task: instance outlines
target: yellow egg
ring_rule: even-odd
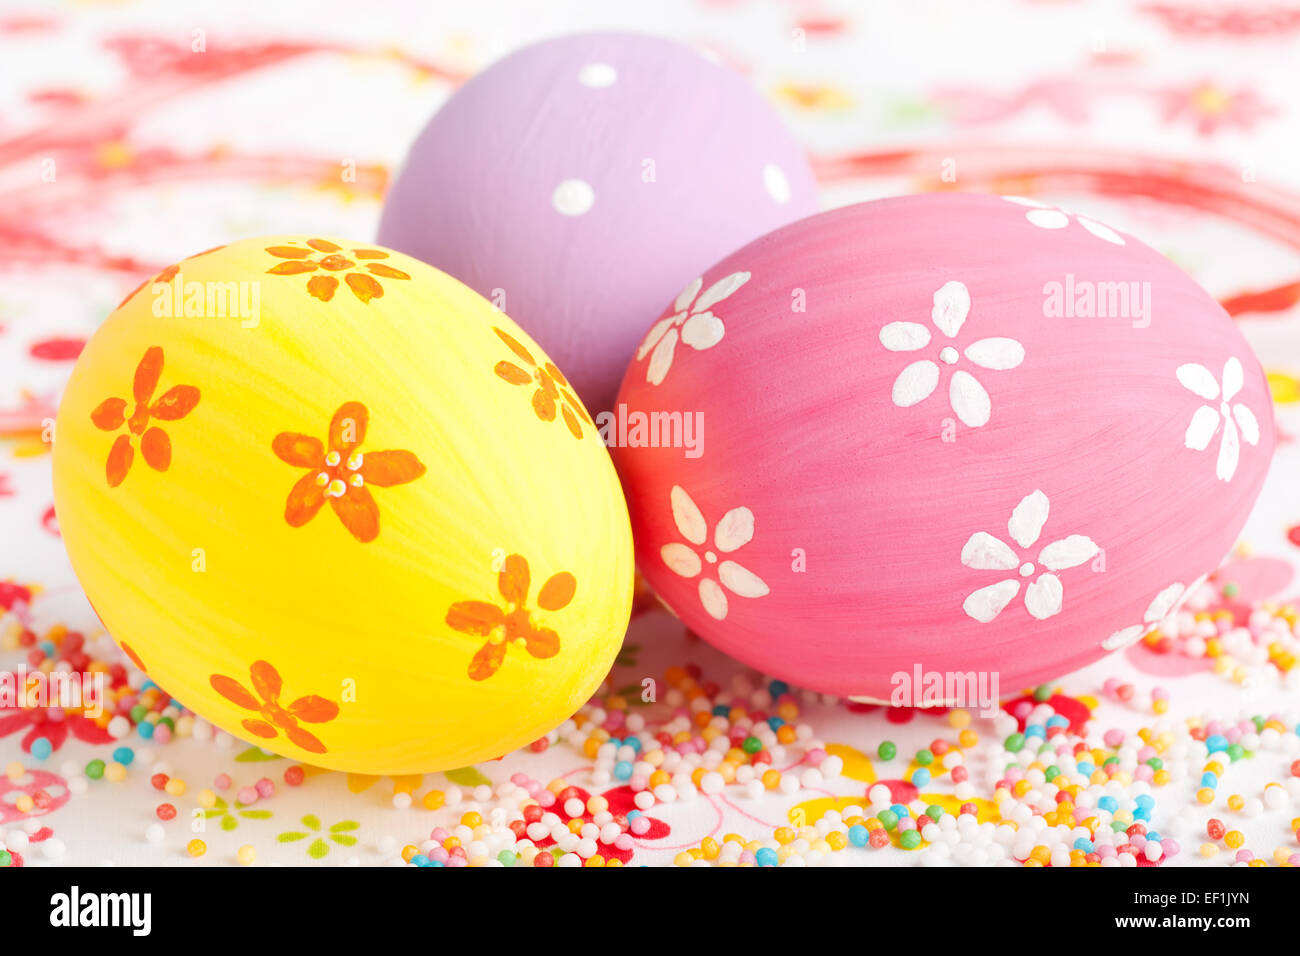
[[[399,775],[454,768],[500,755],[543,736],[577,710],[605,677],[623,637],[633,593],[633,558],[627,509],[605,446],[559,370],[510,319],[461,283],[414,259],[369,244],[304,236],[244,240],[185,259],[135,290],[92,337],[75,367],[55,423],[54,480],[58,520],[74,569],[107,630],[151,679],[186,706],[234,735],[291,758],[338,770]]]

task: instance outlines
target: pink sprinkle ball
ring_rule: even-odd
[[[232,780],[228,774],[222,773],[216,776],[213,781],[215,789],[222,791],[228,790],[232,784]]]
[[[258,792],[254,787],[246,786],[238,790],[237,795],[238,802],[245,805],[250,805],[256,803],[259,797]]]
[[[259,797],[264,798],[269,798],[274,795],[275,789],[274,783],[268,778],[261,778],[254,786]]]

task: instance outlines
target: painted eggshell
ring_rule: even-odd
[[[723,650],[762,671],[819,691],[889,700],[894,674],[994,672],[1007,692],[1078,668],[1152,629],[1230,549],[1263,482],[1275,441],[1269,392],[1256,358],[1221,307],[1184,273],[1150,248],[1093,220],[1023,200],[949,193],[843,207],[785,227],[739,250],[692,282],[652,329],[625,378],[610,436],[629,501],[640,567],[657,592],[691,628]],[[656,365],[657,341],[708,311],[714,330],[711,348],[673,350]],[[676,421],[694,425],[689,444],[673,433]]]
[[[654,36],[591,32],[549,40],[521,49],[470,80],[443,105],[417,139],[386,200],[378,241],[433,264],[465,282],[514,317],[562,366],[593,413],[611,407],[624,370],[651,319],[699,271],[763,233],[816,211],[813,176],[804,153],[771,107],[740,75],[689,48]],[[701,346],[709,331],[701,325],[682,335]]]
[[[456,280],[400,253],[336,238],[272,237],[243,241],[181,261],[135,291],[90,339],[75,368],[57,416],[53,469],[57,514],[73,567],[104,625],[129,656],[165,691],[224,730],[285,756],[334,769],[368,773],[417,773],[468,765],[537,740],[572,714],[600,684],[617,651],[631,610],[633,558],[626,507],[608,454],[586,412],[541,349],[507,317]]]

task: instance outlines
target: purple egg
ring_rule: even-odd
[[[740,75],[681,44],[647,35],[593,32],[550,40],[521,49],[473,78],[450,98],[419,135],[385,202],[378,242],[419,258],[458,278],[492,301],[531,334],[560,367],[593,413],[612,407],[622,376],[650,322],[688,285],[719,258],[774,228],[816,212],[814,180],[807,158],[773,109]]]

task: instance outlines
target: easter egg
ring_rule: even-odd
[[[338,238],[270,237],[242,241],[180,261],[133,292],[90,338],[58,408],[53,466],[56,509],[72,566],[106,629],[142,671],[176,700],[225,731],[273,752],[328,768],[372,774],[417,773],[464,766],[533,742],[575,713],[603,679],[622,641],[633,590],[632,548],[626,507],[606,448],[560,370],[511,320],[457,280],[400,253]]]
[[[445,102],[418,137],[386,199],[378,241],[435,265],[460,279],[506,311],[553,356],[594,414],[611,407],[626,365],[649,322],[687,281],[716,260],[766,232],[816,211],[813,177],[806,157],[769,104],[737,73],[688,47],[655,36],[590,32],[548,40],[517,51],[468,81]],[[699,326],[682,335],[685,347],[703,347],[708,330]]]
[[[1073,670],[1153,630],[1232,547],[1265,477],[1274,441],[1269,389],[1257,361],[1225,311],[1189,277],[1151,248],[1092,219],[1028,200],[949,194],[876,201],[828,212],[782,228],[732,254],[691,282],[651,329],[625,377],[611,439],[629,503],[640,568],[659,596],[701,637],[763,672],[818,691],[884,701],[921,667],[924,676],[997,675],[1006,694]],[[670,333],[708,314],[714,344],[706,350],[662,348]]]

